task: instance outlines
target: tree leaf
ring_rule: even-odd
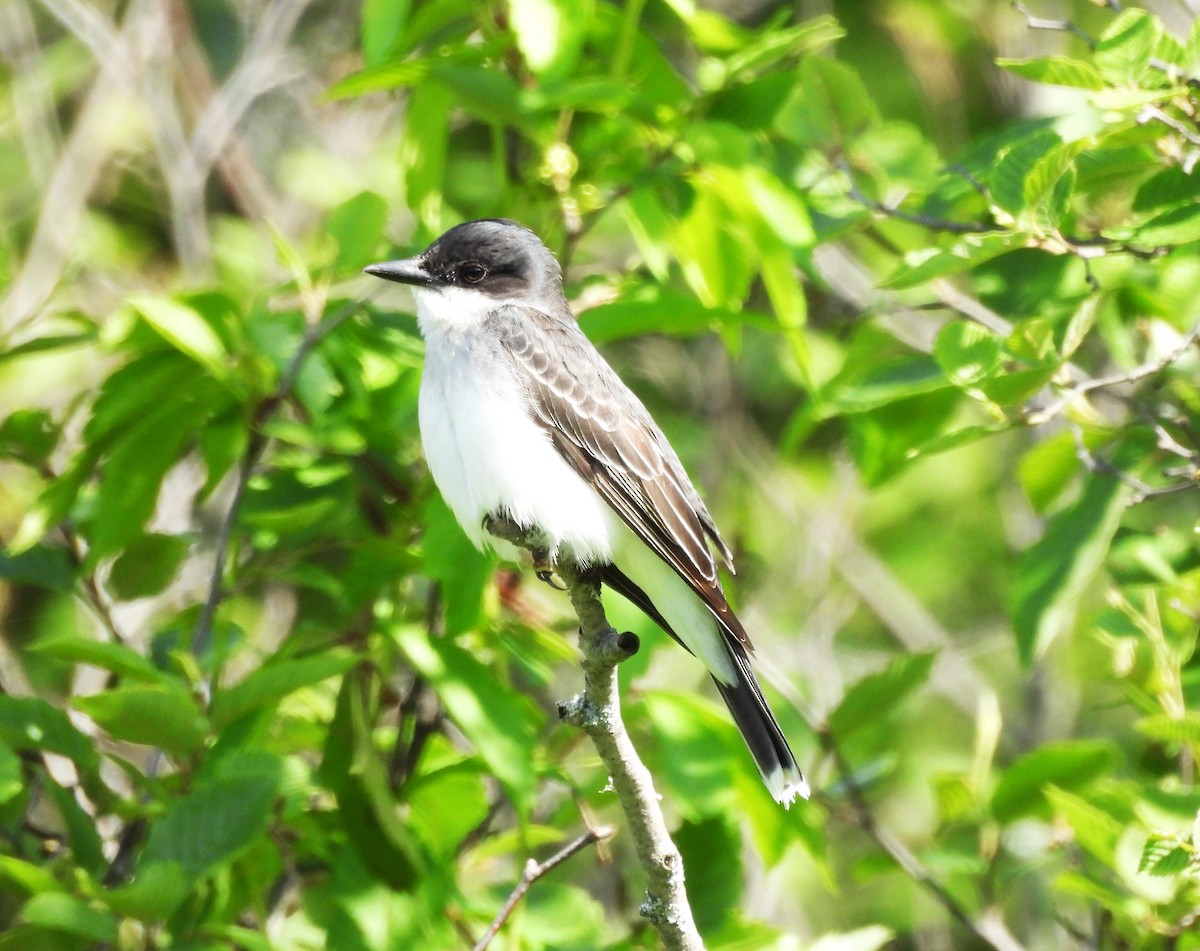
[[[993,374],[999,368],[1002,342],[999,337],[980,325],[966,320],[948,322],[939,333],[934,346],[934,357],[950,381],[960,387],[970,386]]]
[[[21,698],[0,694],[0,739],[14,750],[39,752],[46,751],[60,754],[72,760],[90,775],[96,771],[99,761],[94,742],[73,725],[64,711],[39,698],[27,697]]]
[[[1020,659],[1028,665],[1071,621],[1084,590],[1101,566],[1118,527],[1131,491],[1122,481],[1108,475],[1089,474],[1079,499],[1052,518],[1043,537],[1026,551],[1019,562],[1011,594],[1010,606]]]
[[[1111,815],[1079,796],[1051,784],[1045,787],[1044,794],[1054,811],[1065,818],[1074,831],[1076,840],[1081,846],[1110,868],[1115,868],[1117,843],[1124,831],[1124,825]]]
[[[1006,823],[1027,815],[1047,815],[1047,804],[1043,790],[1052,785],[1066,791],[1080,790],[1115,767],[1120,758],[1112,742],[1097,740],[1079,740],[1049,743],[1023,756],[1003,771],[991,799],[991,812],[998,821]]]
[[[915,287],[940,277],[944,277],[976,267],[1006,252],[1025,245],[1029,239],[1023,234],[1018,232],[1011,233],[968,235],[957,240],[947,247],[934,247],[907,253],[903,262],[881,283],[881,287],[896,289]]]
[[[170,682],[152,684],[139,684],[122,687],[91,696],[75,698],[74,705],[89,716],[114,738],[159,747],[175,754],[184,755],[197,751],[205,739],[210,728],[195,700],[181,684]]]
[[[350,650],[335,649],[305,657],[273,661],[255,670],[234,686],[222,689],[214,695],[210,713],[214,726],[218,729],[246,713],[274,705],[293,692],[343,674],[356,663],[356,656]]]
[[[1097,42],[1094,54],[1094,61],[1101,75],[1112,84],[1124,84],[1138,81],[1149,69],[1151,57],[1155,50],[1162,28],[1158,20],[1142,9],[1130,9],[1122,12],[1110,23]]]
[[[433,637],[418,628],[401,626],[394,629],[394,636],[411,663],[429,682],[443,702],[449,715],[469,739],[490,770],[504,786],[518,811],[522,812],[531,806],[536,778],[534,763],[537,716],[524,696],[499,683],[490,669],[446,637]]]
[[[141,317],[171,345],[204,367],[218,379],[224,379],[230,371],[230,359],[218,333],[214,329],[206,315],[199,309],[174,299],[135,294],[128,298],[128,303],[137,310]]]
[[[868,724],[877,724],[886,717],[905,699],[925,683],[929,676],[936,656],[936,652],[898,656],[882,670],[865,676],[848,688],[838,705],[828,718],[830,729],[840,741]]]
[[[150,596],[165,590],[174,578],[181,563],[191,547],[191,540],[185,537],[150,532],[134,539],[126,545],[112,565],[108,579],[110,590],[119,600],[128,601]]]
[[[1087,62],[1059,56],[1027,59],[999,58],[995,62],[1002,68],[1028,79],[1048,84],[1093,90],[1104,89],[1105,82],[1099,71]]]
[[[47,929],[106,943],[114,942],[117,936],[117,920],[110,912],[100,909],[63,892],[42,892],[31,897],[21,908],[21,918],[30,924],[39,925]]]
[[[151,826],[142,861],[149,864],[177,864],[189,879],[196,880],[254,845],[265,834],[277,791],[276,781],[268,775],[258,774],[244,777],[228,777],[201,785],[192,792],[173,801],[165,814]]]

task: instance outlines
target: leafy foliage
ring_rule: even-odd
[[[465,217],[517,216],[558,251],[581,322],[661,420],[739,552],[730,594],[749,623],[782,720],[818,793],[786,814],[771,801],[695,664],[625,605],[612,610],[648,647],[623,667],[627,720],[673,818],[699,925],[713,948],[876,948],[887,945],[1198,948],[1194,763],[1200,747],[1197,665],[1200,269],[1200,24],[1179,24],[1177,4],[1115,11],[1079,1],[1059,30],[1007,6],[977,17],[929,0],[849,4],[804,22],[774,3],[745,23],[682,0],[365,1],[354,25],[342,5],[270,3],[258,17],[239,4],[125,4],[78,19],[48,0],[6,13],[0,245],[0,620],[0,948],[444,948],[472,943],[500,908],[525,864],[597,820],[620,826],[596,760],[552,711],[574,682],[570,625],[562,600],[470,546],[423,470],[415,413],[423,344],[406,303],[357,276],[365,263],[414,250]],[[587,852],[533,885],[496,947],[650,947],[634,923],[642,884],[620,833],[599,866]]]

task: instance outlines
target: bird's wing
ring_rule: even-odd
[[[535,309],[511,305],[497,310],[490,318],[502,351],[526,386],[535,420],[546,428],[559,454],[600,494],[626,524],[694,590],[729,634],[749,649],[750,641],[724,596],[709,543],[713,542],[728,563],[729,551],[669,443],[642,404],[601,357],[573,321],[558,320]]]

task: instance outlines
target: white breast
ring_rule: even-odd
[[[609,562],[618,520],[596,492],[563,460],[540,425],[533,421],[527,397],[511,367],[478,344],[472,346],[470,302],[442,292],[418,292],[418,313],[426,343],[426,357],[420,392],[419,419],[425,455],[436,484],[467,535],[479,549],[491,541],[482,528],[485,516],[504,511],[521,525],[536,526],[546,534],[554,554],[561,548],[584,563]]]

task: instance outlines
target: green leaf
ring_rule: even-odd
[[[348,856],[358,859],[381,882],[397,892],[410,892],[422,878],[425,856],[407,824],[401,818],[386,768],[376,747],[372,727],[374,714],[366,695],[372,686],[370,673],[363,668],[346,674],[339,694],[334,717],[326,737],[320,777],[337,798],[337,822],[353,850]]]
[[[1110,868],[1115,867],[1117,844],[1124,830],[1124,825],[1111,815],[1079,796],[1053,785],[1047,785],[1043,791],[1055,814],[1064,817],[1075,833],[1076,842]]]
[[[1071,623],[1083,592],[1103,563],[1122,516],[1131,490],[1120,480],[1107,475],[1090,474],[1085,482],[1081,497],[1051,520],[1043,537],[1024,553],[1018,565],[1010,599],[1010,608],[1020,659],[1027,665],[1061,632]]]
[[[156,297],[136,293],[128,299],[129,304],[136,309],[143,319],[171,345],[204,367],[217,379],[226,378],[230,368],[230,358],[219,335],[214,329],[207,315],[197,308],[173,299]]]
[[[1096,740],[1078,740],[1046,744],[1023,756],[1003,771],[991,799],[991,815],[1004,824],[1028,815],[1047,815],[1047,804],[1043,791],[1050,785],[1075,793],[1113,770],[1121,758],[1111,742]]]
[[[157,921],[167,918],[182,904],[189,890],[188,876],[180,862],[143,861],[139,865],[132,882],[124,886],[101,891],[98,897],[118,914],[147,922]]]
[[[430,62],[424,59],[411,59],[407,60],[387,62],[371,66],[358,72],[350,74],[330,87],[324,94],[324,100],[329,101],[358,97],[370,92],[410,87],[419,84],[428,75]],[[379,0],[382,4],[388,0]]]
[[[1059,56],[1025,59],[997,58],[997,65],[1017,75],[1039,82],[1056,85],[1093,90],[1103,89],[1106,83],[1099,72],[1087,62]]]
[[[1026,245],[1029,237],[1019,232],[970,235],[960,238],[948,247],[935,247],[907,253],[903,263],[879,285],[886,288],[899,289],[915,287],[937,278],[952,275],[975,267],[1004,253]]]
[[[122,677],[152,683],[165,681],[169,676],[157,668],[141,654],[121,644],[72,635],[63,635],[36,642],[31,649],[48,657],[74,663],[85,664],[109,671]]]
[[[894,659],[881,671],[863,677],[849,688],[836,708],[828,718],[831,731],[840,741],[864,726],[878,723],[887,716],[905,699],[923,685],[928,678],[936,656],[936,652],[900,656]]]
[[[736,788],[733,769],[739,757],[745,757],[734,727],[724,712],[707,699],[691,694],[651,690],[641,695],[642,710],[654,728],[659,755],[655,782],[675,794],[670,797],[684,814],[695,820],[720,814],[730,806]],[[749,767],[748,759],[742,761]]]
[[[1196,858],[1194,846],[1177,836],[1171,835],[1151,834],[1147,838],[1142,851],[1137,870],[1139,874],[1149,874],[1155,876],[1176,875],[1185,871],[1192,865]]]
[[[27,894],[58,891],[61,887],[55,876],[41,866],[8,855],[0,854],[0,881]]]
[[[992,171],[990,181],[992,198],[995,204],[1013,216],[1018,215],[1027,208],[1026,182],[1033,171],[1042,161],[1060,149],[1063,144],[1061,137],[1054,131],[1040,129],[1014,143],[1001,154]]]
[[[0,550],[0,578],[14,583],[31,585],[61,592],[69,591],[74,582],[75,569],[69,554],[63,548],[53,548],[43,545],[36,545],[18,554],[9,556]]]
[[[470,741],[489,768],[505,788],[518,811],[523,813],[531,805],[536,781],[535,766],[536,729],[539,718],[524,696],[498,682],[493,671],[446,637],[432,637],[425,631],[410,627],[396,627],[393,635],[411,663],[429,682],[443,702],[449,715]]]
[[[793,141],[822,148],[843,148],[861,132],[881,122],[879,111],[859,76],[848,66],[834,59],[820,56],[812,56],[804,59],[800,66],[801,81],[792,97],[781,109],[775,124],[780,133]]]
[[[6,744],[0,741],[0,805],[9,802],[23,791],[25,787],[21,758]]]
[[[126,545],[112,565],[108,580],[110,589],[119,600],[127,601],[150,596],[165,590],[174,578],[179,566],[190,549],[190,539],[185,537],[151,533],[136,538]]]
[[[413,828],[438,856],[451,859],[465,839],[488,815],[489,807],[484,777],[476,763],[467,762],[454,764],[420,776],[405,785],[404,795],[408,810],[408,818]]]
[[[1176,246],[1200,240],[1200,203],[1191,203],[1168,210],[1135,228],[1130,239],[1132,243],[1151,248]]]
[[[1181,715],[1157,714],[1144,717],[1138,720],[1134,726],[1137,730],[1155,741],[1180,746],[1186,744],[1200,745],[1200,713],[1185,710]]]
[[[845,36],[845,31],[833,16],[822,14],[806,20],[798,26],[763,30],[754,40],[729,56],[725,62],[730,78],[737,78],[747,74],[759,74],[785,60],[821,51]]]
[[[934,356],[949,380],[957,386],[966,387],[978,382],[994,373],[1000,365],[1002,341],[999,337],[980,325],[965,319],[947,323],[939,333],[934,346]]]
[[[10,413],[0,424],[0,458],[9,457],[34,466],[39,466],[47,460],[58,442],[59,430],[50,414],[44,410],[20,409]]]
[[[141,861],[150,864],[177,864],[188,878],[198,879],[256,844],[265,834],[277,791],[277,783],[272,776],[259,774],[243,777],[228,777],[199,786],[195,791],[172,802],[164,816],[153,823]]]
[[[452,635],[476,629],[482,620],[484,594],[493,572],[492,559],[475,549],[440,496],[433,496],[424,509],[425,532],[421,545],[423,573],[442,584],[446,632]]]
[[[337,244],[338,250],[335,266],[340,269],[351,268],[357,269],[378,258],[387,219],[387,204],[381,196],[371,191],[364,191],[345,201],[330,213],[325,228]]]
[[[1136,82],[1147,72],[1162,29],[1160,22],[1146,11],[1138,9],[1128,9],[1117,16],[1103,33],[1097,43],[1094,54],[1094,61],[1101,75],[1110,82],[1117,84]]]
[[[221,690],[214,696],[210,713],[214,726],[218,729],[249,712],[272,706],[296,691],[343,674],[355,664],[357,659],[351,650],[334,649],[306,657],[273,661],[255,670],[236,685]]]
[[[66,832],[66,842],[72,854],[72,859],[76,867],[95,876],[102,875],[107,865],[103,852],[103,847],[95,816],[85,811],[76,798],[75,792],[67,789],[47,777],[44,782],[47,793],[61,819]]]
[[[47,751],[60,754],[72,760],[90,775],[98,768],[99,760],[94,742],[77,729],[64,711],[39,698],[21,698],[0,694],[0,739],[14,750],[38,752]]]
[[[530,69],[543,83],[564,78],[574,69],[588,32],[593,4],[590,0],[506,0],[510,25],[523,58]]]
[[[159,747],[174,754],[185,755],[196,751],[203,743],[209,730],[209,725],[191,694],[180,684],[172,682],[130,685],[90,696],[76,698],[72,704],[88,715],[114,738]]]
[[[27,923],[101,942],[114,942],[117,936],[117,921],[110,912],[94,907],[70,895],[60,892],[43,892],[30,898],[21,909],[21,916]]]
[[[673,831],[672,837],[682,856],[686,872],[685,885],[687,898],[693,909],[697,927],[705,936],[720,928],[735,912],[742,897],[741,836],[729,813],[724,812],[695,822],[685,822]],[[713,861],[716,856],[722,857],[719,861]]]
[[[364,0],[362,11],[362,44],[364,63],[369,67],[380,66],[396,46],[403,32],[408,18],[410,5],[409,0]]]

